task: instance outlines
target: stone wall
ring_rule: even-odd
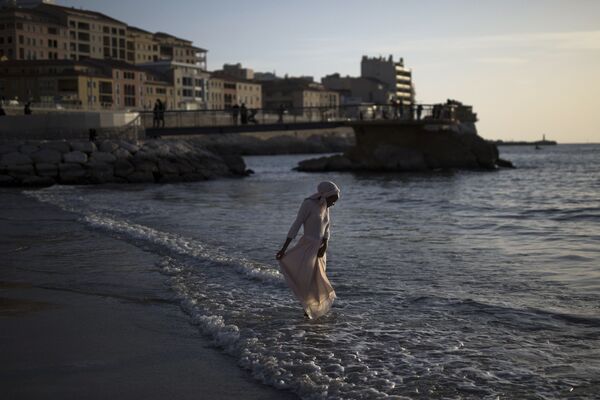
[[[63,141],[47,141],[5,142],[0,144],[0,186],[48,186],[56,183],[65,184],[130,183],[196,181],[226,176],[243,176],[246,172],[244,161],[240,156],[219,156],[192,142],[181,140],[151,140],[140,142],[118,140],[107,140],[96,142],[77,140]]]

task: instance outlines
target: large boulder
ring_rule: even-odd
[[[110,140],[105,140],[98,145],[98,149],[102,152],[110,153],[120,147],[117,143]]]
[[[97,150],[95,143],[90,141],[73,141],[72,143],[71,141],[71,146],[74,150],[82,152],[88,154],[90,154]]]
[[[132,156],[130,152],[127,150],[123,148],[117,148],[112,154],[118,159],[127,159],[131,157]]]
[[[116,157],[112,154],[108,152],[100,151],[98,151],[91,154],[90,160],[92,161],[108,163],[113,163],[116,161]]]
[[[21,183],[25,186],[34,186],[39,187],[52,186],[55,182],[55,180],[51,177],[45,176],[47,177],[41,177],[33,175],[28,177],[24,178]]]
[[[38,176],[45,177],[52,177],[54,178],[58,176],[58,166],[57,164],[47,163],[36,163],[35,165],[35,169]]]
[[[33,153],[38,151],[39,149],[39,147],[37,145],[29,143],[25,143],[19,147],[19,152],[23,153],[24,154],[30,155]]]
[[[42,149],[31,154],[30,156],[35,163],[52,163],[57,164],[62,161],[62,154],[56,150],[49,148],[42,148]]]
[[[33,165],[29,164],[22,164],[20,165],[10,165],[6,166],[6,171],[9,175],[19,179],[23,179],[34,175],[34,169]]]
[[[0,144],[0,155],[3,155],[9,153],[18,152],[19,150],[20,144],[18,143],[3,143],[5,144]]]
[[[50,148],[58,151],[62,153],[67,153],[71,151],[71,147],[69,143],[66,141],[62,140],[59,140],[55,141],[51,141],[45,142],[41,145],[46,148]]]
[[[0,158],[0,165],[23,165],[30,164],[33,162],[30,156],[23,154],[19,152],[12,152],[2,155]]]
[[[148,183],[153,182],[155,181],[153,173],[149,171],[136,171],[126,177],[127,181],[133,183]]]
[[[112,164],[96,161],[92,160],[85,165],[88,170],[88,175],[93,183],[103,183],[112,182],[114,177],[114,168]]]
[[[139,146],[135,143],[124,141],[119,141],[118,144],[120,147],[120,148],[124,149],[133,154],[139,151]]]
[[[127,160],[121,159],[117,159],[114,164],[114,175],[118,177],[125,178],[126,178],[130,175],[135,172],[135,168],[134,165]]]
[[[63,159],[65,163],[78,163],[83,164],[87,162],[88,158],[87,154],[84,153],[80,151],[74,151],[67,153],[63,154]]]
[[[86,171],[81,164],[77,163],[60,163],[59,166],[59,178],[62,183],[79,183],[83,182],[86,175]]]
[[[18,181],[13,177],[8,175],[0,174],[0,186],[7,186],[15,184]]]

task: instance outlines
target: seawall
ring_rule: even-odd
[[[55,141],[13,141],[0,143],[0,186],[48,186],[56,183],[63,184],[136,183],[157,183],[206,180],[219,177],[242,176],[246,174],[245,164],[241,156],[215,154],[195,142],[183,140],[151,140],[141,141],[107,140],[95,142],[80,140],[57,140]]]

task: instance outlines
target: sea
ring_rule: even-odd
[[[315,155],[249,156],[244,160],[255,173],[248,178],[161,185],[56,186],[24,192],[28,196],[76,214],[83,227],[129,243],[155,254],[160,275],[192,323],[221,351],[235,358],[239,366],[261,382],[305,399],[596,399],[600,398],[600,144],[547,146],[537,151],[533,146],[500,146],[501,157],[512,161],[517,168],[492,171],[437,171],[425,173],[304,173],[292,171],[299,161]],[[275,257],[303,199],[314,192],[319,181],[332,180],[341,188],[341,198],[331,210],[332,225],[326,272],[338,295],[330,314],[317,320],[308,320],[282,278]]]

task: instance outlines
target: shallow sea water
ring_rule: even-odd
[[[161,257],[159,267],[193,323],[262,382],[299,394],[302,398],[499,399],[598,398],[600,381],[600,145],[561,145],[536,151],[529,147],[501,147],[502,156],[513,161],[519,168],[492,172],[443,172],[416,174],[308,174],[291,171],[298,161],[311,156],[246,157],[247,165],[257,173],[249,178],[185,184],[77,187],[53,187],[26,194],[79,214],[82,224],[149,250]],[[333,180],[342,188],[342,199],[330,210],[333,223],[327,271],[338,297],[330,315],[315,321],[307,320],[285,284],[274,259],[303,198],[313,193],[318,181]]]

